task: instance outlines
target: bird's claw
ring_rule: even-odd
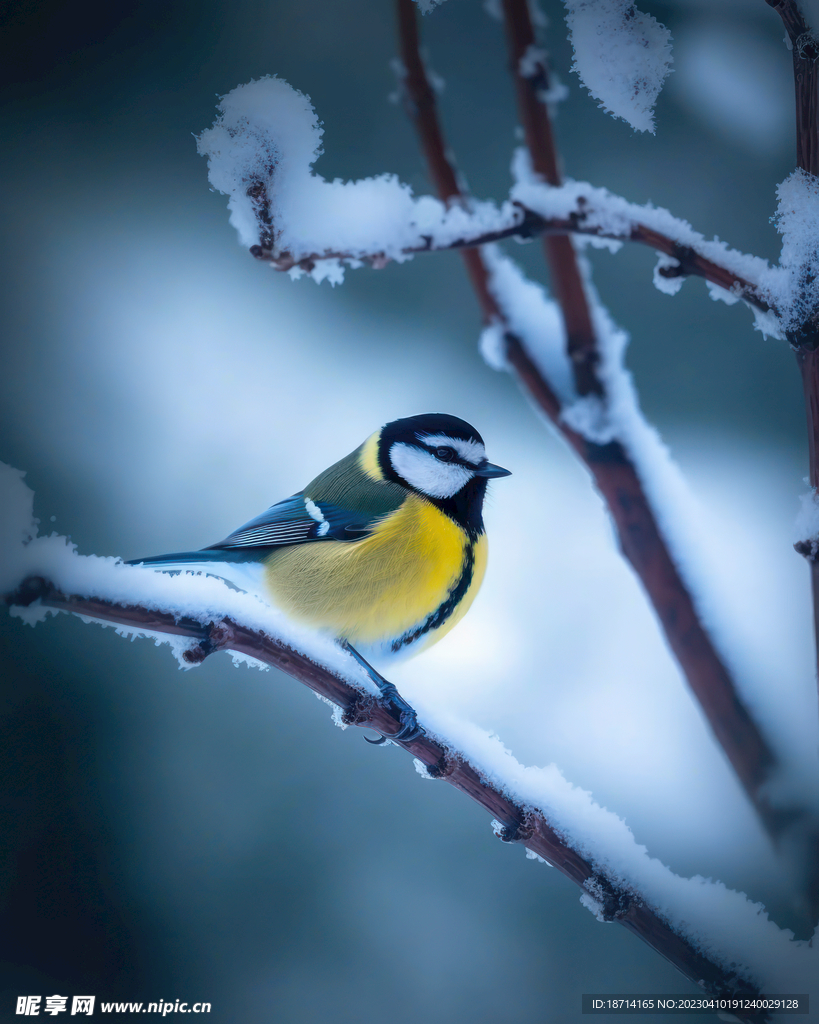
[[[371,739],[365,736],[365,740],[372,745],[381,745],[388,741],[401,741],[409,743],[425,735],[425,730],[417,723],[417,715],[411,707],[407,706],[407,710],[401,710],[399,716],[401,728],[397,733],[386,736],[382,735],[377,739]],[[391,699],[384,702],[389,707],[394,705]],[[401,704],[405,703],[399,698]]]
[[[388,740],[399,741],[406,743],[412,742],[425,734],[424,729],[418,724],[416,711],[400,696],[395,686],[378,673],[347,641],[343,641],[342,645],[365,670],[373,681],[377,685],[381,695],[380,702],[387,708],[397,714],[401,727],[397,733],[386,736],[382,735],[380,739],[372,740],[365,737],[370,744],[381,745]]]
[[[401,712],[399,717],[402,727],[398,733],[391,737],[391,739],[398,740],[405,742],[411,742],[426,734],[424,730],[418,723],[416,712],[412,708],[407,706],[407,710]]]
[[[390,710],[397,714],[401,727],[397,733],[389,735],[384,739],[409,743],[425,735],[424,729],[418,724],[416,711],[400,696],[394,684],[384,680],[380,687],[382,695],[382,703]]]

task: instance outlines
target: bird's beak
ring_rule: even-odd
[[[474,471],[475,476],[486,478],[493,478],[511,475],[511,471],[490,463],[487,463]]]

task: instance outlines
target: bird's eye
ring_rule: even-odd
[[[449,462],[455,458],[455,452],[453,448],[446,446],[436,448],[435,452],[436,456],[440,461]]]

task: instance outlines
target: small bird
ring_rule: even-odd
[[[361,655],[415,653],[439,640],[463,617],[475,598],[486,570],[487,548],[482,512],[488,479],[510,475],[508,471],[487,461],[483,440],[474,427],[459,418],[443,414],[425,414],[391,421],[347,456],[318,475],[302,491],[274,505],[218,543],[198,551],[171,554],[130,561],[163,569],[198,568],[230,579],[230,564],[254,568],[273,603],[296,621],[334,634],[375,680],[385,697],[399,710],[403,728],[394,738],[407,740],[421,733],[412,710]],[[214,563],[228,563],[222,571]]]

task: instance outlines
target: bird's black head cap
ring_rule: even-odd
[[[457,417],[439,413],[431,413],[396,420],[387,424],[380,432],[378,451],[379,465],[385,478],[421,494],[453,519],[474,537],[483,532],[482,507],[488,478],[508,475],[508,471],[487,462],[482,436],[472,425]]]

